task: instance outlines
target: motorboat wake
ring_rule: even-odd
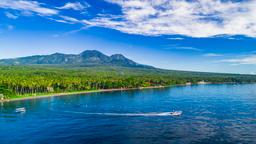
[[[26,111],[27,110],[23,107],[21,108],[16,108],[15,111],[17,113],[25,113]]]
[[[165,112],[155,113],[157,112],[147,113],[92,113],[82,112],[68,111],[64,111],[62,112],[69,113],[79,114],[90,115],[98,115],[113,116],[178,116],[182,115],[182,111]]]

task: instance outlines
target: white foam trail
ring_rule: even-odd
[[[175,112],[169,112],[153,113],[90,113],[82,112],[68,111],[64,111],[62,112],[71,113],[78,114],[93,115],[98,115],[113,116],[179,116],[176,114],[177,115],[172,114]],[[176,111],[180,113],[179,115],[183,114],[182,113],[181,111]]]

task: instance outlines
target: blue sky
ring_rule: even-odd
[[[76,54],[89,49],[96,49],[108,55],[120,53],[137,62],[167,69],[218,72],[256,74],[256,19],[255,12],[256,1],[221,0],[127,0],[40,0],[0,0],[0,58],[12,58],[40,54],[40,55],[58,52],[63,53],[72,53]]]

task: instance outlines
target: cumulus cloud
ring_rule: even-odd
[[[252,65],[256,65],[256,55],[249,55],[251,56],[241,57],[243,58],[228,59],[222,60],[222,62],[225,62],[230,63],[234,65],[248,65],[248,64]]]
[[[110,16],[100,17],[91,20],[91,25],[105,27],[118,30],[125,33],[147,35],[182,35],[194,37],[210,37],[218,35],[244,35],[252,37],[256,37],[256,1],[252,0],[247,1],[233,1],[229,0],[225,1],[221,0],[197,0],[193,1],[183,0],[105,0],[108,2],[116,5],[120,7],[122,11],[118,18]]]
[[[36,1],[24,0],[0,0],[0,8],[6,9],[15,10],[19,11],[21,16],[31,16],[34,14],[36,14],[42,16],[46,16],[47,19],[62,23],[73,24],[79,23],[81,24],[88,25],[84,23],[84,19],[83,21],[78,20],[77,18],[64,15],[60,15],[61,11],[60,9],[70,9],[79,10],[79,11],[89,7],[89,4],[85,3],[81,4],[80,2],[72,3],[66,3],[63,7],[57,8],[52,6],[52,8],[49,8],[49,6],[43,3],[40,3]],[[5,12],[6,17],[10,18],[11,19],[15,19],[19,17],[9,12]]]
[[[63,6],[58,8],[61,9],[71,9],[75,10],[80,11],[84,10],[89,7],[89,4],[87,3],[80,4],[82,3],[78,2],[77,2],[73,3],[69,2],[67,3]]]
[[[45,5],[36,1],[20,0],[1,0],[0,3],[0,8],[10,9],[23,11],[26,12],[35,13],[41,15],[48,16],[58,14],[58,12],[57,10],[45,7],[43,6]]]
[[[256,0],[243,0],[239,1],[231,0],[104,0],[107,2],[120,7],[121,13],[117,14],[104,12],[104,14],[97,14],[94,18],[90,18],[79,20],[82,18],[82,14],[86,8],[91,7],[87,3],[75,2],[69,2],[60,7],[53,6],[49,7],[48,5],[31,0],[0,0],[0,8],[18,10],[24,13],[31,14],[35,13],[42,16],[52,16],[51,18],[58,22],[68,23],[70,24],[79,23],[88,26],[104,27],[120,31],[124,33],[132,34],[156,36],[161,35],[180,35],[192,37],[206,37],[227,36],[228,39],[235,40],[236,38],[230,36],[237,35],[244,35],[250,37],[256,37]],[[68,15],[60,16],[61,10],[71,9],[80,12],[72,17]],[[169,38],[172,40],[182,40],[182,38]],[[16,18],[9,14],[9,18]]]

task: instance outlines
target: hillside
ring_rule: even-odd
[[[77,55],[75,54],[65,54],[57,53],[49,55],[40,55],[17,58],[9,59],[4,59],[0,60],[0,65],[56,65],[87,66],[112,66],[133,67],[143,67],[152,68],[152,67],[145,65],[139,64],[131,60],[120,54],[116,54],[109,56],[106,55],[98,51],[94,50],[87,50]]]

